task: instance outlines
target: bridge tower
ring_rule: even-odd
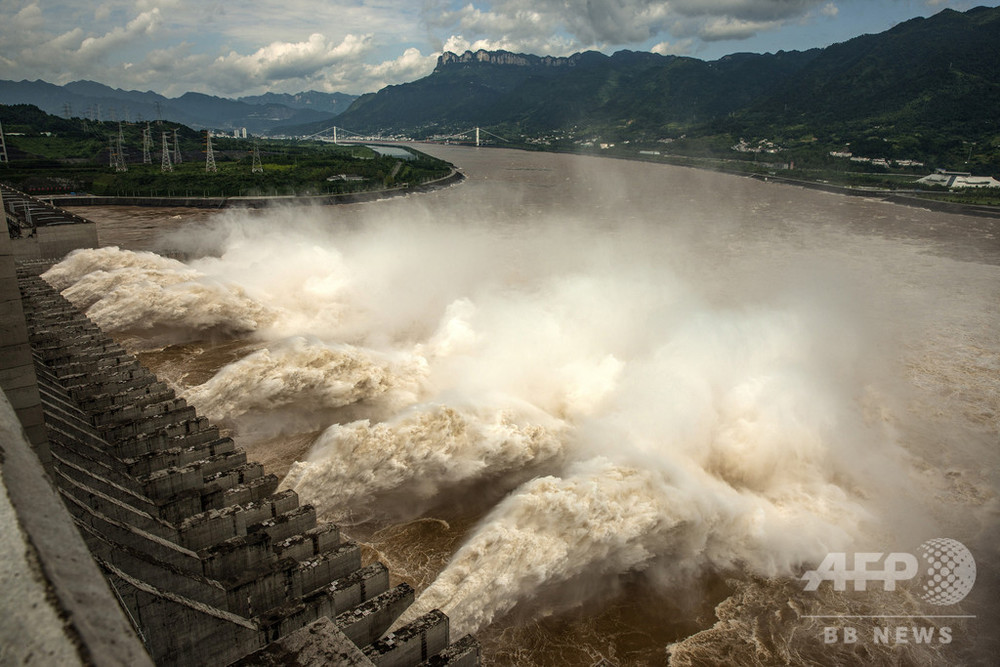
[[[206,130],[206,173],[216,173],[217,171],[211,139],[211,134],[209,130]]]
[[[163,131],[162,134],[162,149],[161,168],[161,172],[172,172],[173,168],[170,157],[170,152],[167,137],[167,132]]]
[[[476,146],[480,148],[480,129],[478,126],[475,128],[476,142]]]

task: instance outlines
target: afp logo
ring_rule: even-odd
[[[816,591],[822,581],[832,581],[834,590],[845,591],[848,580],[853,582],[855,591],[867,590],[868,581],[882,581],[884,591],[895,591],[897,582],[910,580],[921,576],[916,593],[927,602],[941,606],[956,604],[965,598],[972,589],[976,578],[976,563],[971,553],[961,542],[948,538],[936,538],[924,542],[918,549],[919,558],[914,554],[893,552],[886,555],[880,552],[859,552],[854,554],[852,569],[847,568],[847,553],[829,553],[815,570],[807,571],[801,578],[806,582],[805,591]]]

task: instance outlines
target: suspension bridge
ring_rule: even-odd
[[[325,135],[330,138],[332,132],[332,142],[336,144],[347,143],[382,142],[396,143],[396,140],[388,139],[378,135],[364,135],[339,126],[332,126],[300,138],[303,141],[316,138]],[[449,135],[437,135],[422,141],[429,142],[442,142],[446,143],[466,137],[474,136],[474,142],[477,147],[482,145],[484,134],[509,144],[507,139],[486,130],[478,126],[462,132]]]

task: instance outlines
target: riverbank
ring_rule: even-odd
[[[1000,219],[1000,207],[987,205],[945,201],[919,195],[919,190],[899,190],[841,185],[820,181],[803,179],[727,167],[726,159],[698,157],[675,154],[649,155],[630,155],[622,153],[600,153],[532,147],[508,146],[489,146],[485,148],[502,148],[532,152],[547,152],[571,155],[580,155],[654,164],[663,164],[746,177],[762,181],[790,185],[837,194],[880,199],[892,203],[934,211]],[[732,161],[742,165],[746,163]]]
[[[759,180],[797,186],[810,189],[852,196],[858,196],[881,199],[887,202],[941,212],[995,218],[1000,219],[1000,207],[995,207],[943,201],[916,196],[916,194],[870,188],[857,188],[764,174],[749,174],[750,177]]]
[[[128,196],[63,195],[42,196],[38,198],[61,207],[88,206],[119,206],[196,208],[211,209],[234,208],[263,208],[277,204],[310,205],[330,205],[360,203],[430,191],[459,183],[464,179],[464,175],[453,167],[448,175],[422,184],[351,193],[302,196],[303,195],[210,197]]]

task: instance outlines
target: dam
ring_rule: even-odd
[[[0,387],[0,469],[0,546],[7,562],[0,576],[5,593],[0,605],[0,661],[20,663],[32,659],[61,664],[196,665],[479,665],[480,646],[470,634],[451,642],[448,617],[436,609],[388,632],[415,597],[408,584],[391,585],[388,569],[378,561],[363,564],[360,546],[342,536],[337,526],[318,522],[314,506],[300,503],[294,490],[277,491],[279,481],[235,444],[39,277],[72,248],[97,246],[94,223],[4,187],[3,208],[9,234],[0,234]]]
[[[249,453],[282,479],[282,483],[378,558],[419,593],[408,614],[439,609],[448,615],[451,636],[476,635],[484,663],[526,665],[788,663],[850,662],[855,648],[873,652],[871,661],[982,663],[994,651],[996,522],[999,317],[994,305],[1000,272],[996,222],[682,168],[544,153],[440,147],[434,153],[463,167],[463,186],[359,206],[211,212],[114,207],[77,209],[98,225],[103,248],[77,252],[46,279]],[[862,644],[826,644],[819,614],[941,614],[910,596],[803,591],[794,564],[815,568],[835,542],[844,551],[912,552],[920,541],[942,536],[959,540],[975,555],[981,579],[956,613],[978,615],[954,625],[951,645],[916,645]]]

